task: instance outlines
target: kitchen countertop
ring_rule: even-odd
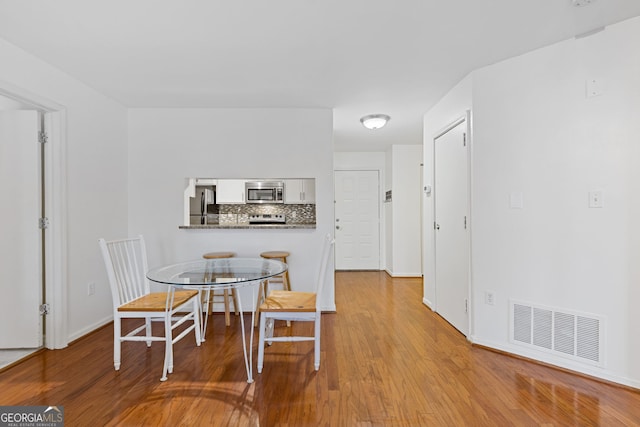
[[[202,225],[200,224],[185,226],[186,225],[179,226],[179,229],[316,229],[316,223],[304,223],[282,224],[251,224],[245,223],[243,224],[206,224]]]

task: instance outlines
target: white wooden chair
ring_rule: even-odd
[[[321,307],[317,297],[321,292],[324,284],[329,257],[334,241],[329,233],[325,238],[316,287],[314,293],[282,290],[273,290],[260,307],[260,317],[257,371],[261,374],[263,366],[265,340],[269,344],[276,342],[289,342],[314,341],[314,368],[318,371],[320,363]],[[310,336],[273,336],[275,320],[314,322],[314,334]]]
[[[165,381],[168,373],[173,373],[173,344],[181,339],[191,331],[195,333],[196,345],[200,346],[201,339],[199,294],[197,290],[175,290],[171,288],[166,292],[150,292],[150,284],[145,274],[148,270],[145,244],[142,236],[111,241],[98,240],[105,264],[112,293],[114,313],[114,368],[119,371],[121,363],[121,342],[126,341],[145,341],[149,348],[153,341],[165,341],[165,357],[161,381]],[[144,323],[123,335],[121,321],[125,318],[144,319]],[[152,321],[164,321],[164,336],[154,336],[152,333]],[[173,330],[186,322],[192,322],[175,337]]]

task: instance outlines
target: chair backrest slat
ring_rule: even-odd
[[[144,294],[144,284],[146,271],[142,271],[143,274],[139,274],[141,271],[139,263],[139,256],[137,256],[142,240],[130,240],[125,243],[126,248],[125,253],[127,257],[126,262],[127,269],[133,273],[128,276],[131,281],[129,288],[133,290],[133,294],[138,297]]]
[[[99,238],[99,242],[106,268],[114,302],[114,306],[119,306],[149,293],[150,288],[146,273],[148,269],[146,255],[146,248],[144,244],[144,240],[142,236],[132,238],[108,241]]]
[[[320,298],[324,284],[329,260],[335,240],[332,238],[331,234],[327,233],[324,239],[323,250],[321,258],[320,268],[318,274],[316,286],[316,311],[321,311]]]

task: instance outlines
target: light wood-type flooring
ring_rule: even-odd
[[[223,315],[216,315],[200,349],[189,337],[175,345],[175,367],[167,382],[160,382],[164,348],[156,343],[148,350],[143,343],[124,343],[122,370],[114,371],[112,361],[112,329],[109,325],[61,350],[42,352],[0,373],[0,405],[63,405],[66,426],[236,426],[640,426],[640,393],[470,345],[454,328],[422,304],[421,279],[393,279],[382,272],[337,272],[336,277],[336,313],[322,315],[322,358],[319,372],[313,371],[313,343],[277,343],[266,350],[264,370],[252,384],[247,384],[240,345],[240,319],[233,315],[231,326],[225,328]],[[277,324],[277,332],[287,332],[286,323]],[[310,328],[296,323],[291,328]]]

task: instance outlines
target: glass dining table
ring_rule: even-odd
[[[285,263],[275,260],[260,258],[235,258],[211,259],[184,262],[149,270],[146,275],[150,281],[168,286],[169,294],[177,289],[184,288],[199,289],[206,293],[213,290],[236,289],[249,286],[257,287],[261,282],[275,276],[283,274],[288,268]],[[242,299],[238,294],[238,309],[240,316],[244,358],[248,384],[253,382],[252,369],[253,326],[255,318],[255,298],[256,292],[251,292],[253,298],[251,308],[252,317],[250,325],[252,326],[248,343],[245,328]],[[206,330],[206,319],[203,321],[203,341]]]

